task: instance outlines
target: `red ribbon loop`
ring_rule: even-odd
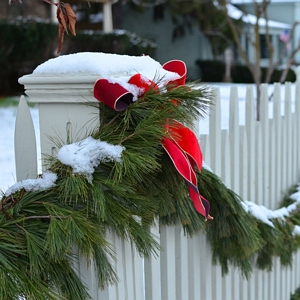
[[[189,187],[189,195],[193,202],[195,209],[207,219],[213,219],[209,214],[210,208],[210,204],[204,197],[200,195],[197,185],[197,178],[195,168],[195,164],[200,171],[202,167],[202,153],[196,136],[190,129],[174,120],[171,124],[166,125],[166,129],[169,134],[169,138],[163,138],[162,145],[172,161],[176,169],[179,173],[186,181]],[[95,83],[93,92],[95,98],[117,111],[124,111],[133,101],[134,95],[118,83],[111,83],[106,79],[100,78]],[[180,77],[178,79],[169,81],[167,84],[171,89],[185,84],[187,72],[185,63],[179,60],[173,60],[163,64],[163,69],[168,71],[177,73]],[[158,85],[141,74],[135,74],[129,79],[128,83],[137,86],[140,90],[138,97],[142,97],[145,93],[151,89],[159,91]],[[172,100],[174,104],[179,105],[176,101]]]
[[[112,83],[110,82],[106,79],[101,78],[96,81],[96,82],[94,86],[93,93],[95,98],[99,101],[103,102],[103,103],[117,111],[122,111],[127,109],[128,107],[132,102],[133,98],[133,94],[131,93],[119,84],[117,83]]]
[[[186,66],[184,62],[179,60],[173,60],[168,62],[163,65],[163,69],[167,70],[168,71],[177,73],[180,77],[179,79],[169,81],[168,84],[170,84],[174,87],[180,86],[185,84],[187,74],[187,70]]]

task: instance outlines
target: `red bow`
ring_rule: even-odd
[[[189,188],[189,195],[193,202],[195,209],[207,219],[213,219],[209,214],[210,206],[209,202],[200,194],[197,185],[197,180],[195,168],[195,163],[200,171],[202,167],[202,153],[197,138],[193,132],[182,124],[175,120],[167,129],[170,137],[165,137],[162,142],[162,145],[169,156],[178,172],[187,181]],[[117,111],[124,111],[133,101],[134,95],[119,84],[109,82],[107,79],[101,78],[96,81],[94,88],[94,97]],[[179,60],[173,60],[163,64],[163,69],[177,73],[180,77],[167,83],[173,88],[185,84],[186,76],[186,67],[185,63]],[[136,85],[141,91],[139,96],[143,95],[151,88],[159,90],[158,86],[152,81],[140,74],[136,74],[129,79],[128,83]]]

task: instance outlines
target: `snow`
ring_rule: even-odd
[[[27,179],[16,183],[6,190],[5,195],[7,196],[20,190],[23,188],[27,191],[43,191],[49,189],[55,185],[55,181],[57,180],[57,174],[53,173],[49,171],[47,171],[42,174],[42,176],[36,179]]]
[[[44,63],[37,67],[33,73],[36,76],[52,76],[76,74],[87,75],[93,74],[126,84],[129,77],[139,72],[147,78],[153,79],[159,76],[165,80],[171,80],[175,79],[179,76],[174,73],[164,71],[161,65],[148,56],[134,57],[115,55],[114,54],[106,55],[104,61],[101,53],[81,53],[58,57]],[[0,183],[0,187],[7,195],[22,188],[32,191],[49,188],[55,184],[56,174],[46,172],[43,176],[36,179],[28,179],[21,182],[15,183],[14,148],[14,125],[16,113],[16,107],[0,108],[0,147],[1,153],[0,160],[1,164]],[[122,153],[125,149],[118,145],[112,145],[89,137],[82,141],[69,145],[64,145],[58,152],[58,157],[63,163],[72,167],[74,173],[82,173],[91,181],[94,170],[97,165],[103,161],[114,160],[121,163]],[[300,202],[300,190],[290,197],[296,201],[287,207],[272,211],[265,207],[245,200],[243,204],[245,211],[249,212],[255,217],[268,225],[273,227],[272,219],[277,218],[284,220],[296,207]],[[222,129],[228,129],[229,111],[229,101],[231,84],[210,84],[209,87],[219,87],[221,92],[222,121],[221,124]],[[238,89],[240,112],[239,120],[240,124],[245,124],[245,114],[244,116],[246,85],[238,84]],[[38,144],[39,143],[38,112],[37,108],[30,108],[36,132]],[[200,134],[208,133],[209,127],[208,117],[200,121]],[[294,234],[300,235],[300,227],[295,227]],[[292,96],[296,86],[292,85]],[[210,168],[204,162],[204,167],[208,169]],[[38,153],[40,152],[39,144],[37,145]],[[282,107],[282,114],[284,111],[284,107]],[[270,101],[270,106],[272,106],[272,101]]]
[[[71,75],[98,75],[104,78],[110,78],[112,82],[119,81],[127,82],[132,75],[139,73],[152,80],[155,79],[166,81],[174,80],[178,78],[178,74],[163,69],[161,64],[150,57],[146,55],[140,56],[133,56],[91,52],[82,52],[79,53],[64,55],[48,60],[37,67],[33,72],[34,75],[43,76]]]
[[[244,13],[239,9],[235,6],[231,4],[230,4],[225,5],[227,6],[228,13],[230,17],[237,20],[242,19],[243,22],[253,25],[255,25],[257,21],[257,16],[252,14],[246,14]],[[268,23],[266,20],[265,18],[260,18],[258,21],[259,26],[264,27],[266,26],[266,22],[270,28],[288,29],[291,29],[292,26],[289,24],[272,20],[268,20]],[[214,5],[217,7],[220,7],[217,1],[214,1]]]
[[[62,146],[58,151],[57,158],[64,164],[73,167],[73,172],[85,175],[89,182],[92,182],[93,177],[91,176],[94,172],[96,167],[102,162],[106,162],[115,160],[121,164],[121,158],[123,150],[125,150],[125,147],[118,145],[111,145],[104,141],[96,140],[91,137],[89,137],[81,141],[67,145]]]
[[[133,94],[133,99],[136,101],[140,93],[140,89],[136,88],[136,86],[128,83],[129,78],[138,73],[148,79],[159,82],[159,86],[164,86],[167,82],[178,79],[180,76],[176,73],[165,70],[159,62],[146,55],[140,56],[133,56],[92,52],[83,52],[79,53],[64,55],[51,59],[41,64],[33,71],[33,75],[38,76],[69,76],[80,75],[84,76],[91,75],[98,75],[99,77],[108,79],[112,83],[118,83]]]

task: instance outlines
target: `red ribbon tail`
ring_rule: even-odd
[[[195,171],[192,165],[191,159],[172,139],[164,138],[163,142],[163,146],[173,163],[176,169],[179,173],[187,182],[189,186],[189,193],[194,205],[195,209],[202,215],[207,219],[211,219],[210,215],[209,217],[210,206],[209,202],[203,197],[199,193],[197,185],[197,179]]]

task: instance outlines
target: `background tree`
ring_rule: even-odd
[[[223,59],[224,55],[224,51],[228,48],[235,49],[239,56],[244,62],[248,68],[255,84],[257,97],[256,115],[258,121],[260,118],[260,87],[261,83],[270,83],[272,75],[277,68],[282,64],[284,57],[286,61],[285,67],[282,71],[280,82],[284,82],[294,60],[296,54],[300,49],[300,43],[291,51],[287,51],[287,46],[283,47],[279,55],[275,57],[275,50],[271,40],[268,10],[271,0],[253,0],[253,9],[256,20],[254,24],[243,22],[242,17],[248,15],[244,12],[240,19],[236,20],[231,17],[228,9],[228,5],[232,1],[224,0],[181,0],[163,0],[159,1],[149,0],[132,0],[137,6],[155,6],[154,10],[157,12],[154,16],[161,17],[163,9],[167,11],[171,14],[174,24],[173,39],[178,38],[193,30],[194,25],[199,26],[200,30],[209,40],[211,44],[213,54],[215,59]],[[266,42],[266,47],[269,54],[266,72],[262,72],[261,43],[261,39],[262,35]],[[299,22],[295,22],[289,31],[289,36],[286,45],[292,42],[294,38],[294,31]],[[254,54],[254,60],[250,58],[246,50],[243,46],[243,40],[247,40],[249,47],[252,48]],[[264,34],[261,33],[262,25],[258,22],[265,19]]]
[[[243,59],[249,70],[255,83],[257,96],[256,107],[257,120],[260,120],[260,83],[270,83],[271,77],[276,68],[282,63],[282,59],[287,55],[287,60],[286,65],[282,72],[280,80],[281,83],[285,81],[287,75],[296,54],[300,49],[300,41],[298,44],[293,50],[287,53],[287,47],[283,48],[277,60],[274,55],[274,47],[271,42],[268,12],[268,8],[271,3],[271,0],[263,0],[259,2],[255,0],[253,0],[253,6],[256,18],[256,21],[254,25],[250,24],[245,24],[245,26],[236,26],[229,14],[227,4],[230,2],[226,0],[219,0],[218,5],[222,10],[230,27],[239,55]],[[261,49],[260,30],[259,19],[264,17],[265,21],[265,36],[266,44],[269,54],[267,70],[263,78],[261,63]],[[247,40],[250,47],[253,47],[255,53],[254,62],[251,61],[245,49],[242,47],[241,36],[244,36]],[[287,44],[293,40],[295,28],[300,22],[295,22],[292,26],[289,36],[285,44]]]

